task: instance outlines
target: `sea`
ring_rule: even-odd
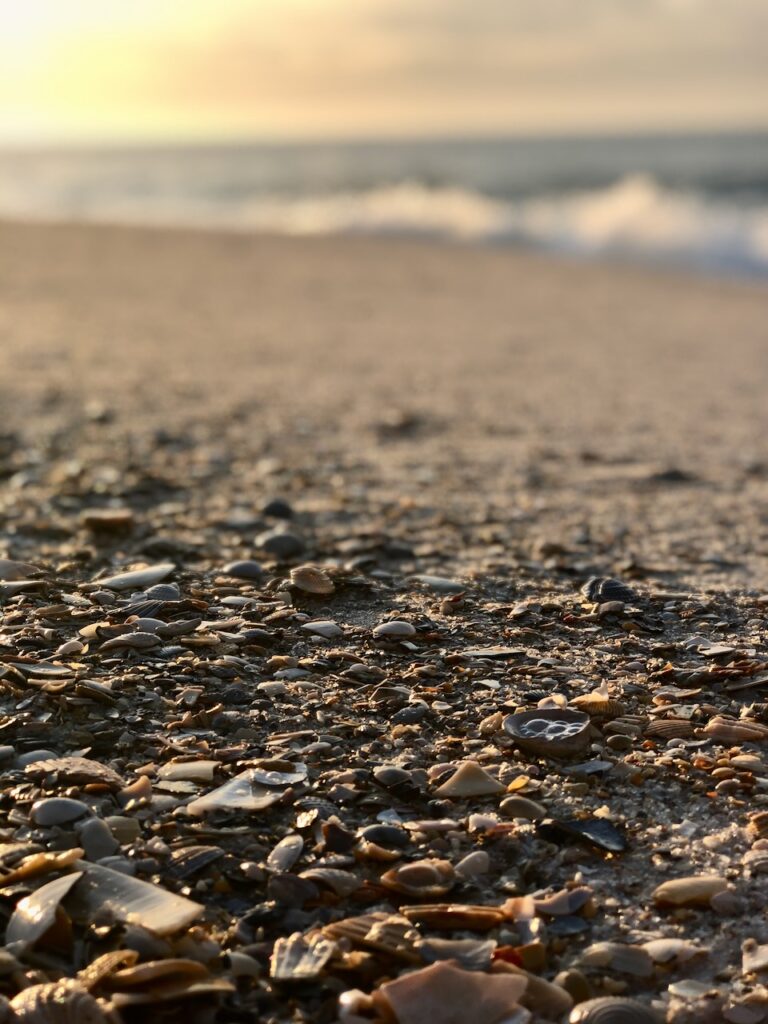
[[[608,258],[740,275],[768,275],[768,136],[767,132],[593,137],[521,137],[271,143],[246,142],[208,145],[0,150],[0,217],[41,221],[155,225],[303,235],[384,235],[428,237],[460,243],[529,246],[582,258]]]

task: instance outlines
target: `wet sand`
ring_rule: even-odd
[[[625,992],[682,1024],[731,1001],[766,1006],[756,975],[742,966],[742,941],[768,942],[763,890],[767,744],[768,466],[767,437],[768,289],[762,284],[560,260],[532,253],[383,240],[297,240],[194,232],[0,225],[0,555],[40,569],[0,567],[2,601],[4,840],[66,850],[83,844],[88,865],[110,848],[116,868],[197,903],[198,928],[151,942],[125,924],[131,900],[96,937],[24,964],[53,978],[81,971],[103,953],[136,948],[145,960],[192,955],[221,987],[178,1016],[209,1021],[205,1001],[221,1004],[216,1020],[334,1020],[340,990],[370,990],[426,956],[398,911],[417,922],[423,938],[491,938],[500,959],[566,985],[578,997]],[[552,696],[577,708],[602,683],[607,689],[582,748],[564,759],[521,747],[503,720]],[[308,766],[276,785],[279,799],[251,812],[199,799],[242,771],[286,771],[285,761]],[[31,802],[65,795],[83,800],[91,817],[109,819],[115,834],[85,843],[76,817],[49,831]],[[412,907],[442,901],[495,908],[500,922],[488,933],[442,927]],[[281,938],[319,933],[338,944],[308,982],[296,982]],[[369,912],[390,915],[403,943],[374,952],[345,921]],[[670,879],[703,874],[717,877],[700,904],[669,908],[657,887]],[[590,576],[618,577],[636,591],[625,604],[596,606],[579,591]],[[523,997],[536,1022],[566,1020],[569,996],[530,985]],[[472,799],[441,789],[455,766],[471,759],[492,776]],[[95,764],[81,777],[67,764],[26,772],[25,755],[40,748],[60,757],[84,753]],[[434,891],[414,892],[397,872],[408,862],[439,860]],[[400,831],[383,860],[360,833],[383,815]],[[156,567],[162,590],[107,577],[142,564]],[[542,941],[533,943],[516,897],[536,894]],[[544,899],[566,887],[579,890],[566,921]],[[102,1003],[119,1001],[120,983],[107,977],[91,986]],[[213,762],[208,780],[184,776],[189,759]],[[602,941],[636,945],[631,970],[616,949],[593,948]],[[227,951],[251,958],[254,966],[237,978]],[[286,834],[303,838],[295,850],[267,856]],[[661,937],[683,941],[672,954],[644,944]],[[76,935],[93,922],[72,904]],[[185,850],[207,848],[191,868]],[[17,974],[0,991],[13,998]]]

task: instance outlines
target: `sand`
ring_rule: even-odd
[[[158,957],[195,955],[221,987],[219,1016],[179,1009],[175,1020],[335,1020],[337,993],[353,986],[369,991],[421,957],[409,937],[405,955],[346,956],[347,918],[437,899],[492,908],[502,921],[487,936],[550,983],[557,976],[576,997],[622,992],[654,1005],[676,1024],[718,1020],[721,1003],[759,1003],[729,1019],[766,1020],[768,995],[742,963],[742,941],[768,944],[764,893],[767,745],[768,468],[764,377],[768,347],[768,289],[764,284],[556,259],[533,253],[390,240],[300,240],[205,233],[8,225],[0,226],[0,560],[0,580],[4,797],[0,817],[5,842],[28,840],[32,800],[51,797],[44,814],[70,814],[58,796],[83,797],[94,816],[115,819],[115,833],[90,838],[89,864],[111,849],[121,869],[195,902],[201,928],[159,947],[117,927],[44,961],[50,979],[77,972],[101,953],[132,944]],[[577,753],[558,758],[520,744],[502,722],[556,694],[576,708],[601,683],[608,689]],[[260,809],[184,810],[266,756],[305,765]],[[291,980],[289,933],[318,934],[342,941],[310,983]],[[701,905],[669,909],[656,887],[687,875],[715,875]],[[636,591],[627,604],[594,606],[579,590],[590,576],[617,577]],[[548,988],[525,990],[534,1022],[565,1021],[570,997]],[[469,800],[442,788],[454,767],[469,757],[491,774]],[[422,858],[442,860],[436,892],[414,893],[398,875],[405,863]],[[385,812],[397,814],[393,859],[381,860],[359,834]],[[25,772],[24,756],[39,748],[92,759],[83,778],[66,765]],[[191,758],[214,761],[208,776],[169,787],[161,768]],[[507,897],[540,896],[541,948]],[[78,826],[64,821],[58,832],[33,831],[42,844],[67,849],[79,843]],[[676,939],[678,963],[664,967],[643,944],[660,937]],[[299,834],[297,861],[281,847],[278,874],[266,859],[279,838]],[[561,918],[546,902],[566,886],[578,890],[571,913]],[[253,961],[233,991],[228,950]],[[421,920],[425,938],[478,937]],[[145,582],[108,578],[143,563],[154,566]],[[291,533],[294,553],[278,554],[274,529]],[[629,971],[623,947],[593,947],[601,941],[637,945]],[[188,847],[202,843],[201,862],[188,868]],[[330,876],[298,877],[319,866],[343,872]],[[156,579],[169,589],[131,597]],[[453,869],[472,853],[467,875]]]

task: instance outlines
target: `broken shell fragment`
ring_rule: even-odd
[[[190,802],[186,807],[188,814],[199,816],[219,810],[242,811],[260,811],[278,802],[283,797],[283,791],[275,788],[268,787],[257,781],[258,769],[249,769],[229,781],[211,792]]]
[[[398,1024],[422,1024],[426,1021],[439,1021],[445,1024],[495,1024],[503,1020],[515,1019],[512,1015],[518,1008],[518,1002],[526,987],[526,979],[506,974],[492,975],[466,971],[452,965],[442,962],[404,975],[381,986],[373,995],[374,1002],[393,1015]],[[516,1018],[521,1021],[527,1019],[527,1015]]]
[[[607,968],[641,978],[648,978],[653,976],[654,970],[653,961],[649,953],[640,946],[634,946],[616,942],[599,942],[590,946],[581,953],[579,960],[580,966]]]
[[[169,892],[155,885],[100,865],[79,861],[76,866],[82,870],[82,876],[76,889],[70,897],[69,903],[74,919],[82,917],[89,921],[99,911],[109,911],[117,920],[140,925],[160,935],[167,935],[187,926],[201,915],[204,909],[200,904]]]
[[[474,796],[494,795],[505,791],[505,787],[495,778],[473,761],[467,761],[462,763],[448,781],[442,784],[435,792],[436,796],[446,798],[459,799]]]
[[[728,888],[726,880],[716,875],[701,875],[691,876],[668,880],[657,887],[653,893],[653,898],[656,905],[661,907],[694,906],[707,906],[712,897]]]
[[[768,740],[768,726],[755,721],[730,719],[722,716],[714,716],[703,729],[703,733],[717,742],[728,744],[736,744],[744,742],[759,742]]]
[[[28,563],[2,558],[0,561],[0,581],[12,581],[25,580],[32,574],[39,571],[37,567]]]
[[[569,1024],[660,1024],[660,1018],[650,1008],[636,1000],[620,997],[601,997],[580,1003],[572,1010],[569,1019]]]
[[[279,841],[267,857],[266,866],[270,871],[281,872],[289,871],[300,857],[304,846],[304,839],[299,834],[291,834]]]
[[[415,946],[416,951],[427,965],[442,961],[454,961],[465,970],[478,971],[484,971],[489,968],[497,943],[494,939],[481,940],[473,939],[452,940],[448,939],[431,938],[418,941]]]
[[[500,908],[489,905],[447,904],[430,904],[400,907],[400,912],[409,922],[438,930],[450,930],[487,931],[500,926],[505,921],[505,912]]]
[[[567,709],[544,708],[512,714],[506,717],[503,724],[505,730],[515,741],[517,746],[524,751],[545,756],[566,757],[582,752],[589,744],[590,718],[586,713]]]
[[[278,938],[274,945],[270,963],[270,978],[279,981],[305,981],[317,978],[337,949],[336,943],[317,932],[308,938],[297,932],[287,938]]]
[[[172,563],[163,563],[156,565],[128,571],[94,581],[101,588],[106,588],[119,591],[150,586],[163,580],[175,570],[176,566]]]
[[[23,942],[26,949],[32,947],[54,924],[62,900],[82,876],[82,872],[74,872],[55,879],[47,883],[19,901],[8,923],[5,938],[5,943]]]

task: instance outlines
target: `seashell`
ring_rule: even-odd
[[[296,763],[285,760],[273,758],[252,762],[251,772],[253,780],[265,786],[278,786],[283,787],[303,782],[307,777],[308,771],[306,763]]]
[[[569,916],[576,913],[589,902],[593,895],[593,890],[587,886],[579,886],[572,889],[565,889],[542,899],[536,897],[533,901],[536,914],[544,914],[550,916]]]
[[[415,949],[425,963],[429,964],[447,960],[454,961],[465,970],[484,971],[489,968],[497,945],[496,939],[480,940],[471,939],[457,940],[432,938],[421,940],[415,944]]]
[[[124,784],[122,777],[112,768],[97,761],[81,757],[46,758],[27,765],[25,769],[26,773],[34,778],[41,778],[48,775],[54,775],[60,784],[80,786],[92,784],[99,784],[114,789],[121,789]]]
[[[522,1004],[535,1012],[537,1017],[544,1017],[549,1020],[561,1019],[563,1014],[567,1013],[573,1006],[573,999],[565,989],[529,971],[514,964],[499,959],[492,966],[491,971],[495,974],[504,974],[516,976],[527,982],[524,994],[520,1000]]]
[[[77,867],[82,870],[83,876],[69,899],[73,917],[81,916],[89,920],[99,911],[109,911],[117,920],[140,925],[162,936],[169,934],[189,925],[202,914],[204,909],[201,905],[152,884],[100,865],[78,861]]]
[[[582,752],[589,744],[590,721],[589,716],[583,712],[566,709],[538,709],[509,715],[504,720],[503,726],[506,732],[513,737],[520,749],[531,753],[555,757],[566,757]]]
[[[160,582],[173,572],[176,567],[173,563],[164,563],[156,565],[128,571],[93,581],[100,587],[118,591],[144,587]]]
[[[35,985],[25,989],[13,998],[10,1005],[16,1016],[12,1019],[19,1024],[109,1024],[109,1019],[98,1000],[77,983],[73,981],[67,980],[58,982]]]
[[[768,944],[758,945],[755,939],[749,938],[744,941],[742,945],[742,970],[746,974],[759,972],[768,970]]]
[[[587,713],[591,718],[608,719],[616,719],[624,715],[626,708],[622,702],[602,695],[597,692],[576,696],[569,703],[578,710]]]
[[[438,930],[452,930],[486,931],[500,926],[505,921],[505,913],[501,908],[492,906],[456,904],[426,904],[413,906],[400,906],[400,912],[409,922]]]
[[[290,573],[291,584],[297,588],[307,593],[322,595],[332,594],[335,589],[334,583],[328,575],[322,568],[312,565],[304,565],[292,569]]]
[[[654,963],[671,964],[681,964],[697,956],[701,956],[709,954],[709,949],[701,947],[682,939],[672,938],[660,938],[643,943],[641,948],[647,952]]]
[[[219,847],[200,845],[195,845],[175,850],[170,858],[168,869],[170,877],[183,880],[197,874],[225,855],[225,851]]]
[[[82,876],[82,872],[74,872],[55,879],[47,883],[19,901],[7,925],[5,943],[23,942],[25,949],[31,948],[55,923],[61,902],[75,884]]]
[[[449,1021],[453,1024],[475,1024],[479,1021],[508,1021],[526,987],[526,979],[506,974],[493,975],[466,971],[451,964],[441,962],[401,976],[380,986],[373,994],[374,1003],[383,1009],[381,1016],[393,1015],[398,1024],[422,1024],[426,1021]]]
[[[319,636],[325,639],[334,639],[345,635],[343,630],[334,620],[317,620],[303,623],[300,627],[303,631],[307,632],[313,635]]]
[[[569,1024],[660,1024],[660,1017],[643,1003],[632,999],[621,997],[601,997],[580,1003],[572,1010],[569,1019]]]
[[[380,881],[386,888],[406,895],[426,898],[443,895],[453,887],[456,879],[455,870],[449,861],[435,859],[424,859],[391,869],[382,875]]]
[[[550,842],[560,845],[572,841],[591,846],[612,853],[624,852],[626,845],[625,836],[607,820],[600,818],[586,819],[544,819],[537,824],[537,833]]]
[[[82,848],[77,847],[72,849],[60,852],[43,852],[35,853],[25,857],[11,870],[2,876],[2,882],[4,886],[25,879],[66,869],[76,862],[83,856],[84,852]]]
[[[511,795],[502,800],[499,806],[499,812],[509,818],[519,818],[536,821],[546,818],[547,810],[542,804],[519,795]]]
[[[359,836],[361,840],[386,848],[405,849],[410,845],[411,841],[409,834],[406,830],[398,826],[385,824],[376,824],[367,826],[360,830]]]
[[[188,814],[199,816],[219,810],[242,811],[260,811],[278,802],[283,796],[284,791],[268,787],[257,781],[258,769],[248,769],[211,792],[190,802],[186,807]]]
[[[327,867],[314,867],[300,873],[299,877],[318,883],[329,888],[338,896],[345,897],[361,888],[363,882],[350,872]]]
[[[155,647],[162,643],[161,638],[153,633],[137,631],[125,634],[103,642],[100,649],[101,652],[107,652],[111,650],[120,650],[124,649],[143,650]]]
[[[727,884],[726,880],[716,875],[690,876],[668,880],[657,887],[653,893],[654,902],[659,906],[687,906],[708,905],[711,897],[727,889]]]
[[[192,761],[174,761],[163,764],[157,771],[158,779],[174,781],[182,781],[205,782],[212,781],[214,773],[219,766],[219,762],[211,760],[194,760]]]
[[[341,920],[323,927],[323,934],[332,939],[345,939],[352,943],[392,955],[412,963],[420,963],[420,957],[414,952],[414,945],[421,937],[406,918],[382,912],[373,912],[368,914]]]
[[[127,988],[136,988],[149,986],[158,981],[166,982],[170,979],[178,980],[182,978],[189,980],[198,980],[209,977],[208,969],[199,961],[181,958],[168,958],[154,961],[133,964],[123,968],[110,975],[107,980],[110,988],[121,991]]]
[[[654,963],[648,951],[639,946],[634,946],[616,942],[598,942],[586,948],[579,957],[580,966],[608,968],[640,978],[650,978],[654,972]]]
[[[31,575],[39,571],[38,567],[30,564],[3,558],[0,561],[0,581],[14,581],[25,580]]]
[[[505,787],[495,778],[473,761],[464,761],[453,775],[435,791],[435,795],[442,798],[461,799],[473,796],[480,796],[497,794],[505,791]]]
[[[723,716],[714,716],[703,729],[704,734],[718,742],[726,744],[736,744],[744,742],[759,742],[768,740],[768,726],[755,721],[730,719]]]
[[[412,636],[416,634],[416,629],[412,624],[401,620],[393,620],[377,625],[372,631],[374,636],[386,639],[399,639]]]
[[[756,849],[752,849],[746,853],[742,859],[742,863],[749,871],[751,875],[760,874],[768,874],[768,850]]]
[[[182,1000],[193,1000],[201,998],[223,996],[235,991],[234,984],[222,978],[208,978],[198,981],[182,977],[159,980],[157,984],[141,990],[114,993],[111,1000],[111,1007],[116,1010],[133,1006],[149,1005]]]
[[[270,978],[279,981],[303,981],[315,979],[319,976],[328,962],[337,950],[336,943],[319,932],[307,937],[297,932],[286,938],[278,938],[275,943],[270,961]]]
[[[299,834],[291,834],[279,841],[267,857],[266,865],[269,870],[279,872],[289,871],[300,857],[304,847],[304,840]]]
[[[631,588],[617,579],[609,577],[590,577],[581,588],[581,592],[587,600],[594,603],[621,602],[630,604],[640,600],[639,595]]]
[[[747,835],[753,842],[762,838],[768,838],[768,811],[762,811],[751,816],[746,828]]]
[[[694,728],[692,724],[688,719],[673,718],[655,720],[645,727],[644,732],[644,736],[665,740],[679,738],[688,738],[694,735]]]
[[[133,949],[122,949],[104,953],[78,972],[76,980],[83,987],[89,991],[117,970],[126,966],[133,966],[139,958],[139,954]]]
[[[462,878],[466,880],[473,879],[488,872],[491,866],[491,860],[489,854],[483,850],[475,850],[469,853],[456,864],[456,873]]]

